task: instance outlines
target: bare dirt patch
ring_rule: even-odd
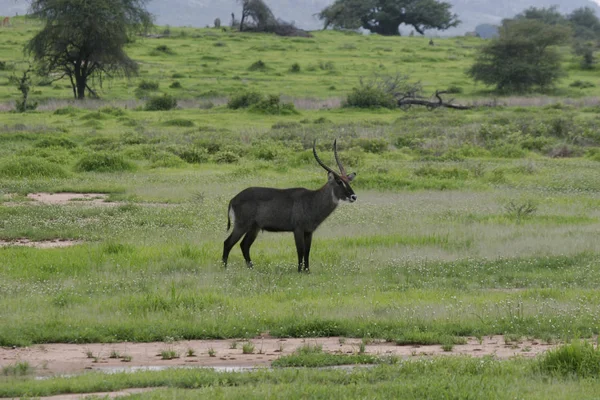
[[[82,241],[65,239],[59,239],[39,241],[34,241],[24,238],[10,241],[4,240],[0,240],[0,247],[14,246],[31,247],[43,249],[57,248],[61,248],[68,247],[83,243]]]
[[[31,193],[27,195],[27,198],[39,203],[61,205],[79,203],[99,205],[97,204],[108,205],[115,205],[116,203],[105,202],[109,195],[101,193],[71,193],[67,192],[61,193],[46,193],[42,192],[40,193]]]
[[[297,339],[258,338],[250,340],[254,346],[254,354],[243,354],[243,345],[247,340],[205,340],[176,342],[93,344],[47,344],[21,348],[0,348],[0,367],[6,366],[25,361],[35,368],[36,375],[46,376],[81,373],[90,370],[110,372],[143,368],[188,367],[213,367],[223,369],[239,369],[253,367],[269,367],[273,361],[283,355],[289,355],[304,345],[321,346],[324,352],[345,354],[358,353],[361,343],[361,339],[341,339],[337,337],[325,338]],[[407,359],[417,357],[441,355],[468,355],[476,357],[491,355],[501,359],[506,359],[517,356],[533,357],[554,347],[536,340],[524,340],[507,344],[503,336],[492,336],[481,339],[469,338],[467,344],[454,346],[451,352],[445,352],[440,345],[406,345],[400,346],[393,343],[376,341],[366,346],[365,353],[383,356],[393,355]],[[163,353],[174,355],[173,359],[163,359]]]

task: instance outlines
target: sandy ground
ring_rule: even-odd
[[[267,337],[249,340],[254,346],[254,354],[243,354],[242,346],[248,341],[225,340],[140,343],[91,344],[47,344],[21,348],[0,348],[0,367],[12,365],[20,361],[27,361],[35,370],[37,376],[48,376],[66,374],[76,374],[91,370],[110,372],[143,368],[154,369],[169,367],[211,367],[223,370],[232,370],[256,367],[267,367],[280,356],[291,354],[299,347],[307,345],[320,345],[325,352],[350,354],[358,352],[361,340],[340,338],[280,339]],[[384,356],[393,355],[403,358],[438,355],[470,355],[476,357],[492,355],[500,359],[507,359],[514,356],[533,357],[553,347],[532,339],[507,344],[502,336],[484,337],[481,343],[475,338],[469,338],[466,345],[455,345],[451,352],[445,352],[440,345],[414,346],[399,346],[392,343],[376,341],[366,345],[366,353]],[[179,357],[169,360],[164,360],[160,353],[173,351]],[[213,358],[209,354],[209,348],[215,352]],[[187,354],[191,350],[194,355]]]
[[[10,241],[0,240],[0,247],[11,246],[18,246],[33,247],[42,249],[57,248],[68,247],[82,243],[82,241],[62,239],[47,240],[41,241],[34,241],[24,238]]]
[[[71,193],[66,192],[62,193],[30,193],[26,197],[34,201],[46,204],[72,204],[76,202],[83,202],[86,204],[92,204],[96,205],[101,204],[106,205],[115,204],[105,202],[108,196],[107,194],[97,193]]]

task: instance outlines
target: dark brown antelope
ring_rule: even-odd
[[[315,148],[316,140],[313,144],[313,153],[316,160],[328,173],[328,182],[318,190],[311,190],[303,188],[278,189],[274,188],[254,187],[247,188],[238,194],[230,201],[228,209],[228,231],[233,219],[233,230],[230,236],[225,240],[222,260],[225,267],[232,247],[244,236],[240,246],[248,268],[253,267],[250,255],[250,248],[261,230],[272,232],[293,232],[298,256],[298,272],[305,271],[309,272],[309,257],[313,233],[317,228],[336,208],[340,200],[354,202],[357,198],[350,185],[356,174],[347,174],[338,156],[336,142],[334,141],[333,148],[336,161],[340,171],[339,174],[323,163],[318,156]]]

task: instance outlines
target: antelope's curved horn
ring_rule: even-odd
[[[344,177],[348,176],[347,175],[346,171],[339,158],[337,151],[337,138],[336,140],[335,138],[333,147],[335,159],[340,170],[342,176]]]
[[[326,170],[331,173],[332,173],[337,176],[339,175],[324,163],[321,160],[318,156],[316,150],[316,138],[313,143],[313,153],[316,160],[319,164],[321,166]]]

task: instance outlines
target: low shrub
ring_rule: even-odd
[[[175,53],[173,50],[166,45],[159,45],[154,49],[153,54],[157,54],[174,55]]]
[[[227,107],[233,109],[246,108],[258,103],[263,99],[263,95],[257,92],[253,91],[248,91],[246,92],[242,92],[238,94],[234,95],[228,100]]]
[[[98,111],[101,113],[106,114],[117,117],[121,117],[125,115],[126,115],[126,111],[121,108],[113,106],[107,106],[102,108]]]
[[[159,89],[159,83],[150,81],[142,80],[138,85],[139,90],[150,91],[155,91]]]
[[[209,158],[207,151],[203,148],[191,147],[193,148],[187,148],[181,151],[176,154],[178,156],[183,160],[188,163],[194,164],[198,164],[207,162]]]
[[[110,172],[131,171],[135,169],[135,165],[126,160],[122,155],[113,153],[103,152],[95,152],[82,156],[77,162],[74,169],[79,172]]]
[[[300,113],[295,109],[294,103],[282,103],[279,95],[269,95],[268,97],[256,103],[249,108],[249,111],[256,113],[266,114],[271,115],[296,115]]]
[[[64,137],[48,137],[40,140],[35,143],[34,147],[40,148],[59,147],[67,149],[72,149],[77,147],[76,143],[69,139]]]
[[[181,83],[179,81],[175,81],[170,84],[169,88],[174,89],[181,89],[182,87]]]
[[[301,72],[301,67],[299,63],[293,63],[290,68],[289,71],[293,73],[297,73]]]
[[[166,151],[160,151],[151,155],[150,159],[151,165],[150,163],[151,168],[173,168],[183,166],[184,162],[181,158],[176,155]]]
[[[447,93],[452,94],[458,94],[463,93],[463,88],[459,86],[454,85],[450,85],[446,90]]]
[[[414,175],[421,177],[441,179],[446,179],[463,180],[468,178],[469,172],[468,170],[456,167],[444,167],[440,168],[429,165],[417,168],[414,172]]]
[[[70,174],[61,166],[39,157],[13,157],[0,164],[0,176],[7,178],[59,178],[66,177]]]
[[[571,87],[583,89],[588,88],[592,88],[596,86],[594,83],[587,81],[577,80],[568,85]]]
[[[187,127],[191,127],[196,126],[194,122],[190,120],[179,118],[175,119],[173,119],[163,122],[163,125],[166,126]]]
[[[251,64],[248,68],[249,71],[265,71],[269,69],[265,63],[261,60],[259,60]]]
[[[145,108],[146,111],[167,111],[177,107],[177,101],[174,97],[167,94],[160,96],[156,96],[150,97],[146,103]]]
[[[215,154],[213,158],[215,162],[220,163],[228,164],[237,163],[239,160],[239,156],[233,152],[231,151],[220,151]]]
[[[377,87],[373,86],[361,85],[362,86],[353,88],[349,95],[347,97],[343,105],[345,107],[372,108],[380,107],[392,109],[396,107],[396,101],[393,95]]]
[[[376,154],[380,154],[386,151],[388,147],[388,143],[387,140],[380,138],[359,138],[353,140],[352,143],[353,146],[357,146],[361,148],[367,152]]]

